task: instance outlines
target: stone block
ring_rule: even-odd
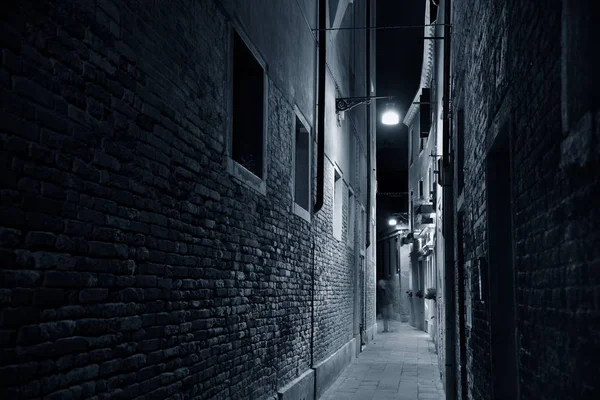
[[[334,382],[341,373],[352,361],[356,352],[355,347],[357,343],[353,338],[330,356],[321,362],[315,365],[314,369],[315,389],[315,395],[318,399]]]
[[[309,400],[314,399],[315,381],[315,374],[313,369],[309,369],[302,374],[300,376],[289,383],[282,388],[278,390],[278,400]]]

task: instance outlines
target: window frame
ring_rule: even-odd
[[[347,220],[347,246],[353,249],[356,238],[356,200],[354,190],[348,185],[347,190],[348,205]]]
[[[457,194],[460,196],[463,192],[465,183],[464,174],[464,168],[465,162],[464,158],[465,152],[465,139],[464,135],[465,131],[464,127],[465,121],[464,109],[459,108],[457,112],[456,123],[456,147],[455,151],[456,153],[456,157]]]
[[[242,28],[238,22],[230,21],[228,25],[228,51],[227,66],[226,101],[226,138],[225,143],[226,167],[229,174],[237,181],[262,195],[266,195],[266,184],[268,176],[268,165],[269,161],[268,152],[269,138],[268,119],[269,103],[268,105],[269,91],[269,84],[267,63],[256,47]],[[263,69],[263,114],[262,145],[262,178],[256,175],[232,158],[233,126],[233,82],[234,42],[235,34],[238,34],[240,38],[254,57],[257,62]]]
[[[309,222],[311,221],[312,211],[312,167],[313,135],[313,131],[311,126],[297,105],[294,105],[294,111],[296,118],[294,118],[293,140],[292,163],[292,178],[293,182],[292,186],[293,210],[294,214],[295,214]],[[295,192],[296,186],[296,136],[297,126],[296,124],[299,119],[307,132],[308,138],[308,186],[308,209],[305,209],[296,202],[296,196]]]
[[[338,168],[334,166],[333,181],[333,185],[332,218],[332,232],[335,239],[342,242],[343,236],[343,225],[344,209],[343,200],[345,184],[342,173]],[[338,183],[339,180],[339,190],[340,191],[336,190]],[[338,201],[340,201],[339,207],[336,207]],[[335,179],[337,175],[339,178]]]
[[[413,143],[414,139],[413,134],[414,136],[414,125],[410,125],[412,126],[409,129],[409,134],[408,138],[409,142],[408,146],[410,150],[409,153],[409,166],[412,166],[414,161],[414,145]]]

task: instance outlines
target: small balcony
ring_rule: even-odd
[[[414,211],[415,219],[415,224],[417,227],[421,227],[435,224],[435,210],[432,203],[425,203],[419,205],[415,207]]]

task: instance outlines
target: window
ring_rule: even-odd
[[[456,150],[457,158],[457,179],[458,195],[462,192],[464,185],[464,110],[459,110],[457,116],[457,146]]]
[[[362,251],[365,249],[366,243],[366,227],[368,222],[366,220],[366,214],[365,210],[361,205],[361,214],[359,224],[359,250]],[[370,246],[373,248],[376,246],[372,245]]]
[[[431,88],[422,88],[419,103],[420,133],[420,137],[425,138],[429,136],[432,121],[431,100]]]
[[[354,196],[351,190],[348,190],[348,233],[347,237],[348,245],[353,248],[354,247],[355,233],[355,201]]]
[[[431,165],[428,169],[428,192],[427,194],[430,199],[433,197],[434,187],[434,182],[432,170]]]
[[[306,126],[300,118],[296,115],[295,143],[294,178],[295,176],[294,187],[294,197],[296,205],[308,212],[309,210],[310,188],[310,156],[309,158],[310,135]]]
[[[413,156],[414,152],[413,145],[414,132],[412,128],[410,130],[409,138],[409,146],[408,144],[409,152],[409,165],[412,165],[413,161]]]
[[[429,23],[432,24],[436,22],[437,18],[438,11],[439,5],[439,0],[430,0],[429,20]]]
[[[424,183],[422,179],[419,182],[419,198],[421,198],[422,199],[424,195],[423,191],[424,189],[423,184],[424,186]]]
[[[421,151],[426,147],[427,139],[428,138],[420,138],[420,151]]]
[[[264,161],[263,156],[265,128],[264,120],[265,110],[265,75],[263,66],[248,47],[238,32],[233,31],[232,99],[232,129],[230,155],[233,160],[260,179],[264,178]]]
[[[342,234],[342,218],[343,202],[342,193],[343,181],[340,175],[336,169],[334,180],[334,188],[333,211],[333,234],[336,239],[341,240]]]
[[[472,279],[471,262],[467,261],[465,264],[466,277],[465,288],[466,286],[465,295],[466,321],[466,325],[468,328],[472,328]]]

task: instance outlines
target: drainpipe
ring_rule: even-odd
[[[442,150],[443,172],[444,177],[443,182],[443,231],[445,240],[444,245],[444,264],[445,324],[446,328],[445,349],[445,391],[447,400],[456,400],[456,356],[455,351],[456,337],[455,304],[454,233],[453,186],[453,176],[452,165],[450,161],[450,127],[450,87],[451,35],[451,0],[444,0],[444,32],[443,99],[443,137]]]
[[[366,237],[366,249],[371,245],[370,227],[371,215],[371,202],[372,168],[371,148],[372,134],[371,128],[372,124],[371,119],[371,106],[367,105],[366,109],[367,133],[367,181],[366,218],[367,218],[365,231]],[[371,30],[369,29],[371,26],[371,0],[366,0],[366,52],[366,57],[367,61],[366,66],[366,92],[369,97],[371,94]]]
[[[310,344],[310,362],[311,368],[314,368],[314,343],[315,321],[315,246],[316,246],[314,237],[311,248],[312,254],[311,279],[311,321]]]
[[[319,31],[318,38],[318,73],[317,114],[317,131],[318,135],[317,144],[317,176],[316,201],[314,207],[314,213],[319,212],[323,205],[324,195],[324,153],[325,131],[325,97],[326,75],[326,27],[326,12],[327,0],[319,0],[318,5],[318,27]]]
[[[370,222],[371,220],[371,200],[372,170],[371,147],[372,132],[371,129],[371,105],[366,105],[367,138],[366,150],[367,162],[367,184],[366,191],[367,195],[366,202],[365,240],[365,253],[361,264],[363,281],[362,296],[363,297],[362,306],[361,343],[361,352],[362,346],[368,340],[366,332],[368,328],[367,323],[367,268],[369,261],[367,249],[371,244]],[[365,76],[366,92],[368,96],[371,95],[371,31],[371,12],[372,4],[371,0],[366,0],[366,5],[365,16],[367,29],[365,31],[366,36],[365,55],[366,62],[365,71]]]

